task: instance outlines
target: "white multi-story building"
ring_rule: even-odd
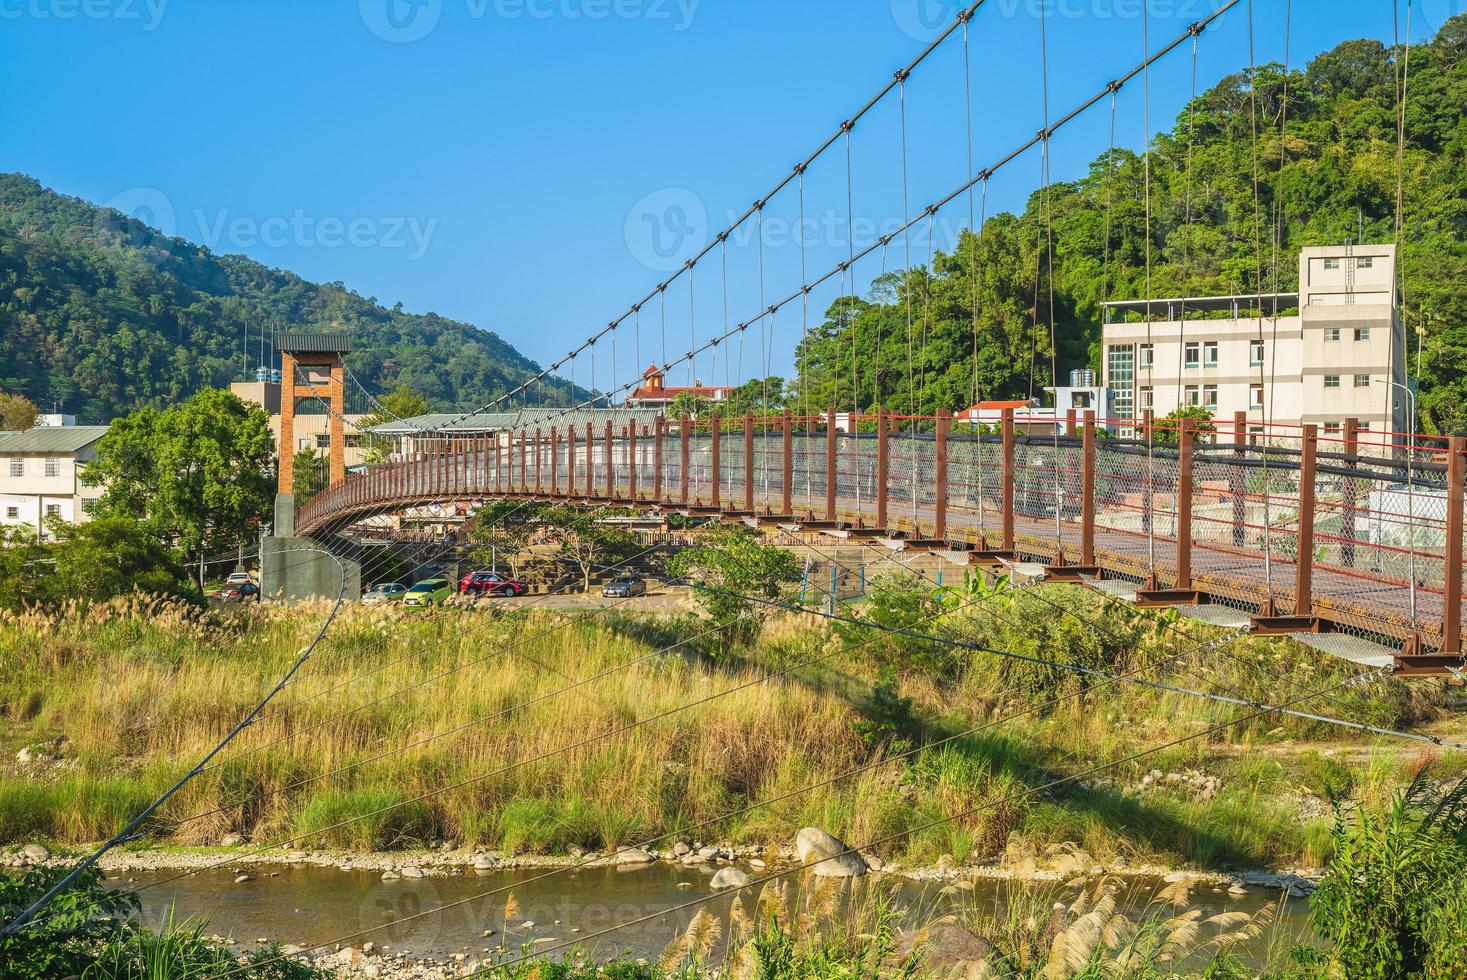
[[[1325,431],[1337,431],[1348,417],[1358,419],[1362,429],[1403,431],[1410,425],[1405,331],[1398,313],[1395,283],[1396,254],[1394,245],[1307,247],[1299,254],[1299,292],[1240,296],[1169,298],[1107,302],[1103,336],[1105,383],[1112,393],[1112,410],[1118,418],[1140,418],[1149,409],[1159,418],[1182,406],[1204,406],[1221,420],[1246,411],[1250,427],[1270,423],[1316,423]],[[1275,311],[1297,311],[1274,317]]]
[[[48,519],[57,518],[70,524],[87,520],[96,501],[103,493],[103,488],[84,485],[81,478],[87,464],[95,458],[95,444],[107,431],[107,426],[78,426],[70,424],[39,425],[25,431],[0,433],[0,524],[30,526],[45,539],[50,537],[46,524]]]

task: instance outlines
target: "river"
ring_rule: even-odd
[[[112,887],[160,885],[141,891],[145,918],[155,926],[170,915],[204,921],[209,933],[234,938],[246,949],[262,939],[305,946],[338,942],[358,946],[370,941],[395,953],[438,959],[461,953],[476,959],[497,950],[553,949],[561,942],[575,942],[602,958],[622,954],[655,958],[686,924],[695,909],[680,908],[707,896],[712,871],[663,863],[632,868],[582,868],[535,880],[544,870],[521,869],[383,881],[379,872],[341,870],[299,863],[249,866],[249,881],[236,883],[240,868],[218,868],[166,882],[175,873],[164,871],[131,872],[111,877]],[[884,883],[910,911],[909,923],[965,907],[999,915],[1019,889],[1036,889],[1045,901],[1073,899],[1075,889],[978,878],[971,891],[942,893],[942,882],[914,882],[886,875]],[[1222,911],[1256,912],[1274,897],[1258,889],[1236,897],[1207,883],[1194,888],[1190,904],[1207,915]],[[1274,944],[1310,938],[1304,901],[1286,907],[1275,930],[1265,932],[1254,954]],[[1158,880],[1133,880],[1123,895],[1122,911],[1133,911],[1162,886]],[[726,922],[733,892],[709,901],[706,907]],[[508,894],[514,894],[518,910],[506,925],[504,911]],[[758,888],[745,889],[744,905],[752,910]],[[594,934],[626,921],[635,923],[600,937]],[[419,915],[445,905],[454,906],[442,912]]]

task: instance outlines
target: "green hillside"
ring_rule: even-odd
[[[977,394],[985,398],[1025,396],[1051,380],[1050,297],[1052,285],[1058,372],[1097,363],[1101,302],[1146,295],[1145,167],[1135,152],[1101,148],[1084,178],[1034,192],[1023,214],[994,214],[980,239],[965,234],[954,255],[938,253],[931,267],[889,277],[865,300],[833,307],[801,356],[803,383],[793,387],[814,405],[850,405],[853,347],[862,407],[880,403],[922,413],[965,407],[973,398],[973,281],[979,282]],[[1396,242],[1397,86],[1402,54],[1374,40],[1353,40],[1319,55],[1302,68],[1263,65],[1254,76],[1232,75],[1198,97],[1153,144],[1151,158],[1151,296],[1267,293],[1297,287],[1297,250],[1307,245]],[[1405,124],[1402,288],[1411,347],[1411,376],[1416,379],[1417,328],[1424,330],[1420,376],[1424,422],[1432,431],[1467,431],[1467,14],[1446,21],[1431,43],[1411,48]],[[1053,275],[1048,274],[1046,215],[1053,215]],[[1274,225],[1281,230],[1275,270]]]
[[[461,410],[477,407],[540,369],[495,333],[432,314],[417,315],[385,308],[337,283],[317,284],[237,255],[217,255],[188,241],[167,236],[119,212],[50,191],[23,174],[0,174],[0,390],[23,393],[45,407],[58,402],[85,422],[101,422],[148,404],[175,403],[200,389],[242,379],[256,365],[256,344],[247,356],[241,345],[245,326],[253,338],[262,330],[343,329],[352,331],[356,348],[348,366],[371,389],[379,393],[404,382],[423,392],[438,409]],[[546,401],[568,399],[568,385],[545,386]]]

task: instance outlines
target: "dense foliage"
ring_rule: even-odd
[[[762,544],[757,533],[742,527],[718,528],[705,536],[704,543],[678,552],[668,564],[669,575],[692,582],[699,602],[722,629],[722,635],[736,642],[749,642],[757,636],[762,625],[777,608],[771,603],[786,598],[791,586],[799,581],[802,569],[800,559],[787,550]]]
[[[23,174],[0,174],[0,389],[24,394],[43,405],[59,403],[83,422],[101,423],[142,406],[173,404],[202,389],[240,380],[256,366],[259,331],[348,330],[357,349],[347,358],[350,370],[373,392],[409,383],[443,409],[466,410],[480,405],[537,372],[539,368],[495,333],[430,313],[419,315],[384,307],[338,283],[318,284],[238,255],[215,255],[205,247],[167,236],[124,214],[50,191]],[[547,402],[565,397],[569,387],[557,382],[543,387]]]
[[[1022,215],[993,214],[978,236],[965,232],[953,254],[937,252],[931,265],[879,279],[869,298],[836,302],[799,354],[802,377],[792,394],[800,406],[851,405],[853,365],[862,408],[882,403],[906,413],[961,409],[975,399],[1037,395],[1053,374],[1098,363],[1102,301],[1146,297],[1149,256],[1150,296],[1246,294],[1296,288],[1298,249],[1307,245],[1396,241],[1397,77],[1401,51],[1364,39],[1345,42],[1287,74],[1279,64],[1228,77],[1198,97],[1152,145],[1149,164],[1150,247],[1146,214],[1147,167],[1141,155],[1119,148],[1096,157],[1085,177],[1035,191]],[[1421,356],[1422,411],[1428,428],[1467,432],[1467,122],[1467,14],[1447,21],[1431,43],[1412,47],[1405,126],[1402,284],[1414,377],[1418,328],[1424,331]],[[1052,216],[1053,269],[1046,257]],[[1056,350],[1051,347],[1051,287]]]
[[[56,520],[48,531],[55,539],[41,543],[31,527],[8,526],[0,538],[0,609],[14,611],[29,608],[56,609],[74,601],[100,603],[135,592],[153,596],[198,598],[171,550],[138,521],[121,517],[103,517],[77,526]]]
[[[205,389],[179,405],[159,410],[149,406],[115,421],[96,446],[96,459],[87,466],[83,478],[88,484],[106,487],[97,513],[138,520],[154,535],[173,544],[184,554],[196,559],[208,552],[247,546],[257,539],[275,492],[274,443],[263,408],[246,403],[228,391]]]

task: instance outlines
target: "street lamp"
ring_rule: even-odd
[[[1404,391],[1407,396],[1410,412],[1406,458],[1408,513],[1409,568],[1410,576],[1409,598],[1412,629],[1415,629],[1417,605],[1417,575],[1414,514],[1414,452],[1416,439],[1415,432],[1417,415],[1416,406],[1416,393],[1409,385],[1391,380],[1376,379],[1377,383],[1384,383]]]

